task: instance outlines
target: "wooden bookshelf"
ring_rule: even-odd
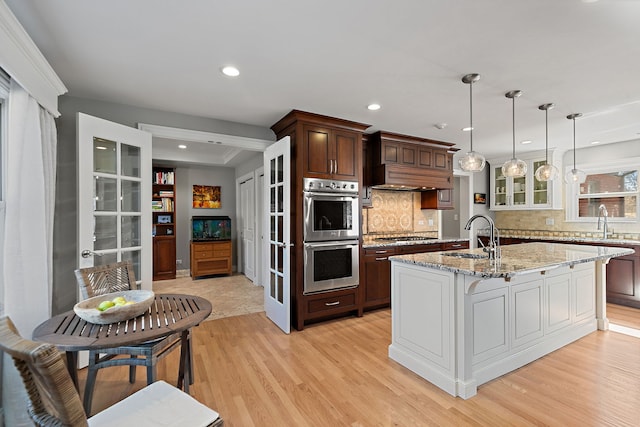
[[[171,168],[153,167],[152,205],[153,237],[153,280],[161,280],[174,279],[176,276],[176,240],[175,236],[176,228],[175,203],[175,170]]]

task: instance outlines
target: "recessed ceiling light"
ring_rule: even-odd
[[[530,144],[534,141],[530,140],[524,140],[520,142],[522,143],[520,144],[525,145]]]
[[[438,129],[443,130],[441,129],[445,129],[448,125],[447,123],[436,123],[434,126]]]
[[[474,129],[473,127],[465,127],[461,129],[462,131],[466,132],[470,132],[471,130],[475,130]]]
[[[593,145],[600,144],[600,141],[592,141],[591,144]]]
[[[186,149],[187,147],[186,145],[182,144],[181,144],[177,146],[179,147],[178,148],[182,149]]]
[[[380,104],[372,103],[373,104],[369,104],[367,107],[368,110],[375,111],[379,110],[381,107],[381,105]]]
[[[221,69],[222,73],[226,75],[231,77],[235,77],[239,75],[240,74],[239,70],[235,67],[231,66],[226,66]]]

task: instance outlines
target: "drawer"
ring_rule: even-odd
[[[379,247],[377,248],[366,248],[364,251],[366,256],[367,255],[388,256],[396,254],[396,248],[390,247]]]
[[[214,248],[214,244],[210,243],[196,243],[198,244],[193,244],[193,247],[194,251],[212,251]]]
[[[308,301],[308,313],[316,313],[324,311],[328,311],[347,307],[351,307],[355,306],[356,300],[356,296],[355,292],[349,294],[337,296],[328,296],[324,298],[312,300]]]
[[[214,251],[212,250],[204,251],[199,248],[194,253],[194,258],[197,259],[204,259],[213,258],[214,256]]]
[[[231,248],[218,248],[216,247],[213,252],[213,257],[226,257],[231,256]]]
[[[466,241],[462,241],[460,242],[451,242],[443,243],[442,246],[442,250],[449,250],[464,249],[468,249],[470,244]]]

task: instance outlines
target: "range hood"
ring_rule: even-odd
[[[384,164],[374,167],[371,188],[388,190],[411,191],[423,191],[437,189],[449,189],[453,188],[453,174],[437,170],[390,164]]]
[[[453,155],[457,150],[451,143],[387,132],[379,131],[367,136],[366,149],[369,174],[368,184],[372,188],[389,190],[410,191],[425,191],[437,189],[453,189]]]

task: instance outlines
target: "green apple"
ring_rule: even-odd
[[[104,311],[116,305],[113,301],[103,301],[98,305],[97,309],[101,311]]]

